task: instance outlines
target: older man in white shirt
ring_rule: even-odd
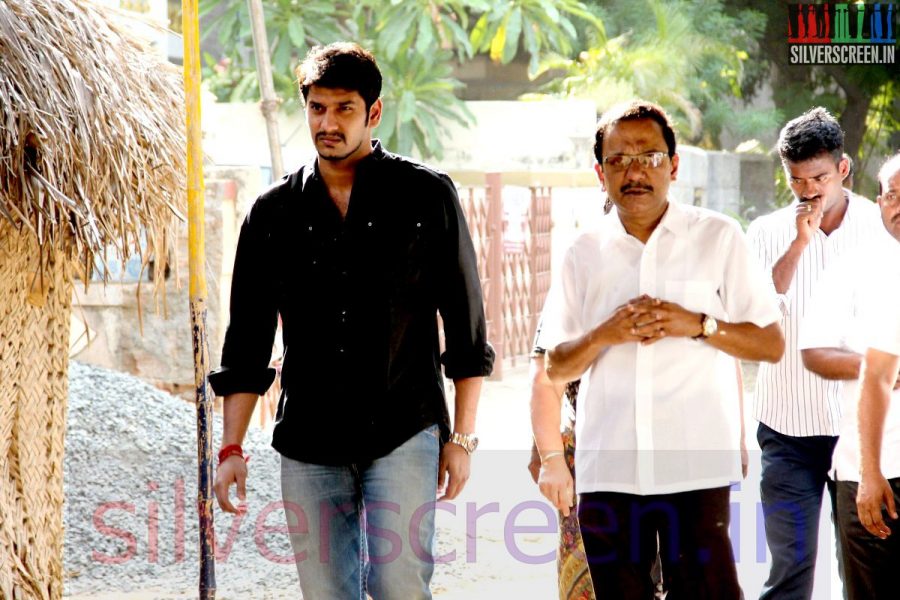
[[[879,174],[880,193],[878,197],[884,228],[861,249],[826,271],[821,284],[813,295],[812,308],[801,325],[800,346],[805,367],[826,379],[843,381],[840,429],[842,433],[834,450],[832,476],[836,482],[835,519],[842,559],[842,576],[848,600],[890,597],[894,591],[896,578],[892,570],[900,561],[900,538],[887,539],[890,532],[880,515],[881,491],[888,490],[885,503],[900,499],[900,382],[895,371],[890,375],[892,361],[900,351],[900,243],[900,160],[900,154],[885,163]],[[861,419],[860,386],[856,383],[861,370],[871,389],[865,397],[875,406],[884,405],[880,419]],[[861,471],[866,471],[861,455],[860,438],[861,433],[871,450],[868,484],[860,486]],[[879,396],[877,382],[886,376],[888,380],[887,400]],[[867,520],[861,519],[857,507],[858,500],[862,512],[872,512]],[[864,432],[880,421],[881,431]]]
[[[740,480],[738,393],[734,373],[734,357],[777,362],[784,350],[776,301],[736,222],[721,214],[669,201],[667,192],[679,168],[674,134],[665,111],[651,103],[637,101],[608,110],[597,125],[595,148],[597,176],[616,210],[605,218],[599,230],[579,237],[568,251],[558,280],[553,285],[543,315],[542,340],[550,350],[547,371],[552,380],[564,382],[582,377],[576,420],[576,473],[580,527],[595,589],[612,598],[652,598],[651,570],[658,548],[669,599],[737,599],[741,595],[728,534],[730,482]],[[541,492],[561,510],[572,502],[572,480],[558,449],[559,435],[537,438],[558,415],[549,404],[546,411],[532,409],[537,444],[542,453]]]

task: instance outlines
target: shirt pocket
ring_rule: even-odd
[[[717,292],[718,288],[713,281],[697,279],[695,280],[666,280],[665,285],[665,295],[664,300],[676,303],[689,311],[722,316],[722,304]]]

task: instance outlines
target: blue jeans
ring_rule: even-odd
[[[760,595],[761,600],[808,600],[812,595],[818,536],[818,526],[823,494],[827,486],[834,508],[834,485],[828,478],[833,451],[838,438],[834,436],[795,437],[782,434],[760,423],[757,436],[762,453],[762,474],[760,486],[767,543],[773,558],[769,576]]]
[[[304,600],[366,600],[367,592],[375,600],[431,600],[430,583],[433,572],[434,523],[439,447],[439,429],[435,424],[418,433],[386,456],[367,463],[338,466],[316,465],[282,457],[282,492],[290,535]]]

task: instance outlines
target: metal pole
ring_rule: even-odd
[[[279,180],[284,173],[278,125],[277,120],[278,101],[274,89],[268,43],[263,8],[260,0],[248,0],[254,48],[261,99],[261,111],[265,120],[270,152],[273,182]]]
[[[199,539],[200,551],[199,600],[214,600],[216,596],[213,504],[212,427],[213,399],[207,392],[207,374],[209,367],[208,341],[206,331],[206,304],[207,288],[205,276],[203,155],[201,133],[199,23],[197,0],[182,0],[182,19],[184,42],[184,79],[187,139],[187,175],[190,309],[191,317],[197,414],[198,490]]]

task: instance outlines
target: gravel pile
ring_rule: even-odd
[[[64,564],[67,594],[144,590],[177,593],[196,598],[199,559],[196,508],[196,414],[193,405],[163,392],[134,377],[74,362],[70,363],[70,382],[65,464],[65,531]],[[280,498],[279,463],[268,432],[251,427],[244,448],[252,456],[248,486],[248,511],[240,522],[216,509],[216,530],[220,555],[216,563],[218,599],[265,598],[274,590],[291,590],[293,598],[298,596],[297,578],[286,533],[265,531],[284,524],[283,511],[275,504]],[[215,417],[216,445],[222,430],[221,417]]]

